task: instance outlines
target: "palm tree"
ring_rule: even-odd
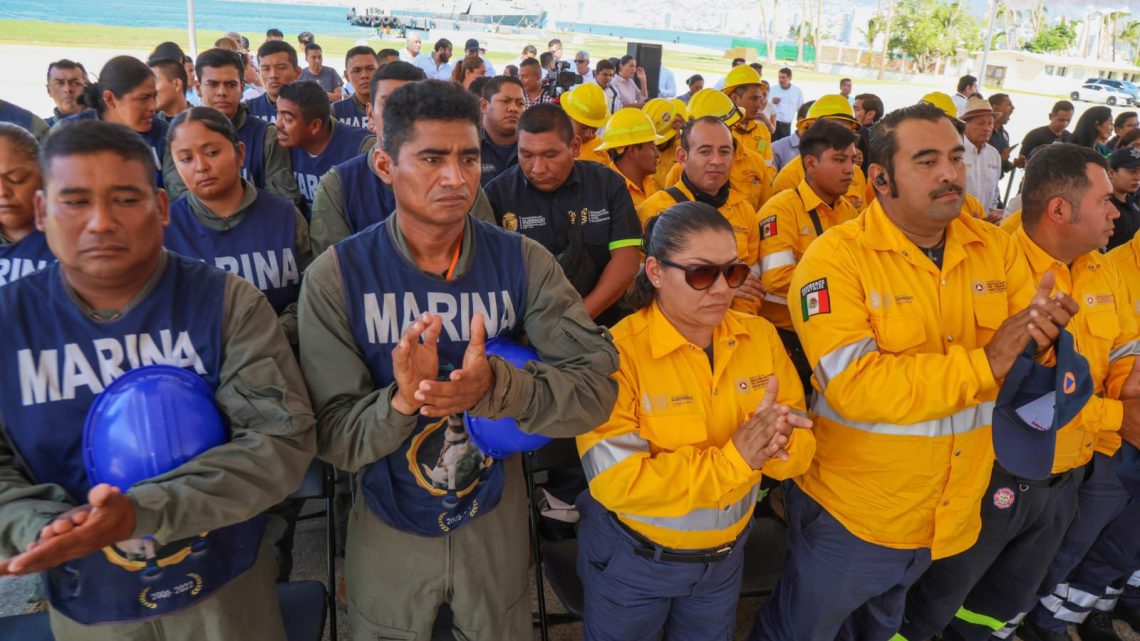
[[[762,0],[758,2],[761,20],[762,31],[767,51],[767,60],[771,61],[775,61],[775,40],[772,36],[765,8],[766,0]],[[778,15],[778,0],[772,0],[772,10],[771,15]]]
[[[799,24],[796,28],[797,46],[797,64],[802,65],[804,61],[804,41],[807,34],[807,30],[810,29],[809,19],[811,14],[811,0],[803,0],[801,11]]]
[[[1128,59],[1134,60],[1136,56],[1136,51],[1137,45],[1140,40],[1140,20],[1129,20],[1121,31],[1119,35],[1120,40],[1124,42],[1129,48],[1130,55]]]
[[[1130,14],[1126,11],[1114,11],[1109,13],[1106,19],[1111,22],[1111,60],[1115,62],[1116,58],[1116,50],[1118,27],[1119,19]]]
[[[884,78],[889,48],[889,43],[891,35],[891,28],[894,15],[895,4],[895,0],[886,0],[887,6],[887,11],[886,18],[884,22],[883,41],[877,76],[880,79]]]
[[[873,48],[875,40],[883,33],[885,25],[885,18],[881,15],[874,15],[868,21],[866,27],[862,32],[869,52]]]

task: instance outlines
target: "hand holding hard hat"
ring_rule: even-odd
[[[83,433],[83,461],[91,487],[87,497],[88,503],[62,514],[42,529],[37,540],[23,553],[0,563],[0,575],[40,572],[129,539],[137,526],[134,503],[124,492],[136,484],[169,472],[209,449],[229,441],[225,422],[213,399],[214,390],[197,374],[181,368],[165,365],[151,365],[134,369],[117,378],[96,397],[88,410]]]

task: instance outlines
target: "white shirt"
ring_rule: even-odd
[[[779,104],[775,104],[777,115],[777,121],[784,123],[793,123],[796,119],[797,112],[804,102],[804,98],[801,90],[795,84],[790,84],[786,91],[777,83],[770,87],[769,96],[770,103],[775,103],[776,98],[780,99]]]
[[[595,81],[595,75],[593,70],[588,70],[585,74],[581,74],[583,79],[583,84],[589,82]]]
[[[671,70],[661,65],[658,84],[658,97],[663,98],[672,98],[676,96],[677,90],[675,77]]]
[[[604,94],[606,98],[607,110],[610,114],[617,113],[623,106],[620,96],[611,81],[609,86],[604,89]]]
[[[453,67],[451,63],[446,63],[442,64],[437,67],[434,59],[430,54],[422,53],[413,60],[413,64],[424,71],[428,79],[450,80],[451,73]]]
[[[1001,158],[999,152],[992,146],[986,143],[979,152],[975,145],[968,140],[964,140],[965,154],[963,159],[966,167],[967,177],[966,192],[978,199],[987,211],[998,207],[1000,197]]]
[[[955,93],[951,98],[951,99],[955,106],[959,115],[962,114],[968,101],[968,98],[959,93]]]

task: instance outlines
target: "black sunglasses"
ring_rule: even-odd
[[[687,266],[678,264],[663,258],[656,259],[666,266],[676,268],[685,272],[685,282],[696,291],[703,291],[709,289],[714,285],[719,276],[723,274],[726,282],[730,288],[738,288],[744,283],[751,271],[749,266],[742,262],[734,262],[724,265],[714,265],[696,264]]]

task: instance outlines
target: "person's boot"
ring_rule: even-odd
[[[1085,620],[1076,627],[1082,641],[1122,641],[1114,629],[1112,613],[1094,609],[1089,614]]]
[[[1113,613],[1114,617],[1127,623],[1135,632],[1140,633],[1140,609],[1129,606],[1121,601],[1116,605]]]
[[[1025,641],[1072,641],[1067,631],[1055,631],[1043,628],[1026,619],[1017,629],[1016,636]]]

